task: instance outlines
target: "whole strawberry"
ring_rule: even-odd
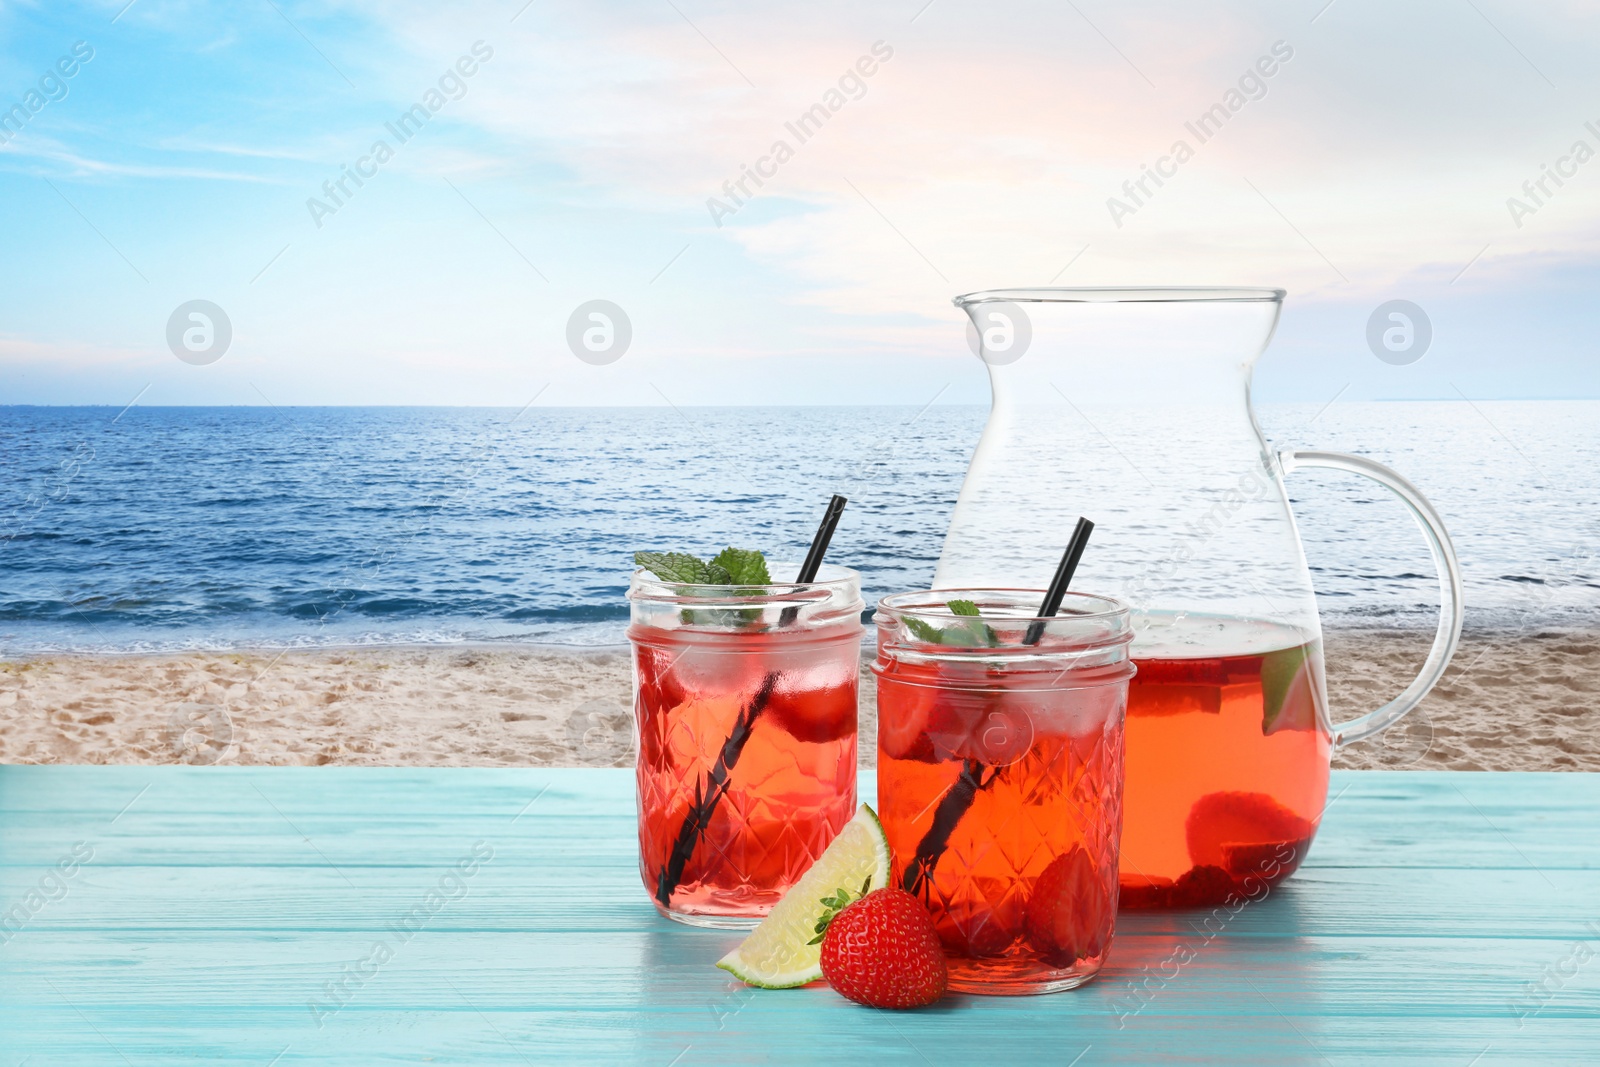
[[[825,978],[840,995],[867,1006],[883,1008],[913,1008],[933,1003],[945,993],[948,978],[947,967],[933,921],[920,900],[899,888],[884,888],[869,893],[838,912],[827,925],[821,948],[821,967]]]

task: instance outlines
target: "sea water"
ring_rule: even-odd
[[[862,572],[864,599],[928,586],[962,477],[987,415],[982,407],[491,409],[433,408],[132,408],[0,407],[0,653],[509,640],[577,644],[621,644],[628,616],[624,595],[635,549],[713,552],[728,544],[800,559],[832,491],[851,497],[828,559]],[[1600,620],[1600,401],[1455,402],[1263,406],[1258,417],[1274,445],[1351,450],[1394,465],[1430,496],[1453,533],[1466,574],[1469,623],[1482,626],[1593,625]],[[1428,626],[1438,587],[1423,542],[1398,503],[1372,482],[1330,472],[1299,471],[1287,481],[1327,625]],[[1064,541],[1068,531],[1039,529],[1042,542]],[[1117,536],[1102,522],[1095,539]]]

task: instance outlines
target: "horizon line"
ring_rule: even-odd
[[[516,405],[479,404],[325,403],[288,404],[256,403],[225,404],[181,403],[131,405],[107,403],[0,403],[0,409],[131,409],[135,407],[147,410],[188,409],[247,409],[273,410],[296,409],[492,410],[518,410]],[[980,402],[920,404],[911,402],[866,403],[811,404],[805,403],[775,404],[766,403],[668,404],[533,404],[529,408],[588,410],[670,410],[674,408],[781,409],[800,409],[966,407],[990,407]],[[1377,397],[1344,401],[1348,404],[1381,403],[1461,403],[1469,401],[1487,403],[1514,402],[1556,403],[1561,402],[1592,402],[1600,399],[1600,395],[1579,396],[1477,397],[1465,399],[1461,396],[1417,397]],[[1259,406],[1320,403],[1314,399],[1299,400],[1263,400],[1254,402]]]

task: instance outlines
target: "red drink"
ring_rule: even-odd
[[[685,599],[651,600],[652,579],[634,579],[634,622],[629,632],[634,648],[640,871],[647,890],[663,915],[699,926],[753,927],[805,872],[855,813],[860,605],[853,572],[825,568],[848,576],[799,586],[771,586],[763,596],[716,602],[703,592],[694,602],[715,606],[684,608]],[[786,618],[784,607],[800,607]]]
[[[1157,619],[1134,656],[1138,671],[1130,687],[1127,728],[1127,775],[1121,861],[1123,907],[1189,907],[1224,903],[1231,894],[1253,898],[1295,870],[1310,846],[1326,800],[1330,755],[1320,642],[1290,627],[1259,620],[1191,616],[1181,619]]]
[[[1024,646],[1021,640],[1041,595],[1029,591],[947,591],[887,598],[878,613],[879,812],[894,859],[894,881],[927,903],[949,960],[951,988],[980,993],[1034,993],[1070,988],[1094,977],[1109,951],[1116,908],[1123,755],[1123,717],[1129,675],[1127,613],[1113,601],[1073,594],[1038,646]],[[1000,646],[953,648],[919,639],[901,625],[907,612],[936,627],[940,616],[912,606],[943,603],[946,595],[977,600]]]

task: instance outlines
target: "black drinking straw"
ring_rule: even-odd
[[[809,583],[815,579],[847,502],[847,498],[837,494],[833,494],[796,579],[796,583]]]
[[[768,671],[757,692],[741,711],[719,753],[716,761],[703,782],[697,784],[695,801],[681,826],[668,860],[658,876],[656,898],[664,908],[670,906],[670,897],[680,883],[685,869],[701,837],[708,827],[717,805],[728,790],[731,775],[757,720],[769,702],[776,685],[779,671]],[[845,497],[834,494],[796,578],[796,584],[809,583],[815,579],[847,501]],[[780,616],[779,628],[792,624],[800,611],[797,605],[784,608]]]
[[[833,494],[821,522],[795,580],[797,584],[811,583],[815,579],[847,502],[844,496]],[[791,625],[799,613],[799,605],[784,608],[780,616],[780,627]]]
[[[938,801],[932,823],[918,844],[916,855],[904,871],[902,885],[906,891],[916,895],[931,881],[934,868],[948,845],[949,839],[981,790],[992,784],[999,772],[994,770],[984,779],[985,764],[975,758],[965,758],[957,779]],[[1038,616],[1029,626],[1023,640],[1024,645],[1035,645],[1042,639],[1047,620],[1056,616],[1094,527],[1094,523],[1081,516],[1039,609]]]
[[[1048,620],[1057,614],[1094,527],[1094,523],[1084,517],[1080,517],[1039,610],[1039,616],[1028,628],[1023,643],[1027,645],[1036,645],[1041,640]]]

